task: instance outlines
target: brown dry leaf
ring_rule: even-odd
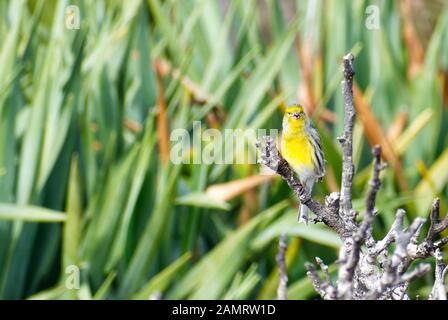
[[[448,70],[444,70],[443,73],[442,77],[443,81],[442,80],[443,86],[443,105],[448,106]]]
[[[296,93],[297,98],[303,105],[307,114],[311,117],[317,110],[317,100],[316,91],[318,95],[322,95],[323,88],[322,63],[322,57],[318,54],[313,62],[310,45],[306,43],[302,47],[300,43],[300,38],[297,37],[295,48],[302,68],[303,82],[299,83]],[[336,120],[336,114],[328,109],[324,109],[318,111],[317,117],[322,121],[334,123]],[[313,74],[317,74],[316,81],[317,88],[314,90]],[[315,65],[315,71],[314,73],[311,66]]]
[[[205,192],[207,196],[217,200],[223,201],[227,201],[232,199],[242,194],[247,191],[275,178],[275,175],[255,175],[249,177],[228,182],[209,186]]]
[[[324,179],[328,188],[331,192],[335,192],[339,191],[340,186],[337,183],[334,171],[332,167],[328,165],[327,170],[327,171]]]
[[[197,84],[193,81],[187,76],[183,75],[179,69],[173,68],[169,61],[162,58],[156,58],[153,64],[156,71],[157,69],[161,76],[165,76],[170,75],[174,79],[179,80],[182,85],[191,95],[193,101],[199,104],[205,104],[212,99],[212,94],[205,91]],[[223,120],[225,116],[225,112],[223,106],[219,103],[217,103],[206,118],[209,123],[211,127],[215,128],[219,127],[219,125]]]
[[[220,128],[223,121],[224,117],[221,116],[218,110],[219,109],[214,108],[207,114],[206,119],[206,120],[210,127],[216,129]]]
[[[132,119],[126,118],[123,121],[123,126],[132,132],[135,133],[141,132],[142,128],[142,126],[139,122]]]
[[[336,122],[337,118],[336,114],[332,111],[323,107],[325,108],[317,108],[313,111],[317,118],[326,122],[332,123]],[[307,114],[311,117],[310,111],[308,110],[311,109],[307,107],[309,104],[307,96],[305,92],[304,86],[303,83],[298,85],[297,92],[296,91],[297,100],[303,105],[305,109]]]
[[[257,205],[257,194],[254,188],[252,188],[243,193],[244,200],[240,213],[239,218],[238,225],[242,225],[248,222],[253,215],[256,211]]]
[[[166,102],[164,96],[163,73],[161,69],[156,66],[155,70],[156,72],[157,83],[158,99],[157,103],[158,107],[157,125],[157,129],[159,142],[159,153],[161,161],[166,164],[169,159],[169,130],[167,114],[166,109],[167,109]]]
[[[399,5],[400,15],[403,22],[403,35],[405,43],[408,49],[409,56],[408,75],[408,79],[413,79],[417,74],[421,70],[424,59],[424,50],[418,37],[414,23],[412,19],[413,16],[412,3],[410,0],[400,0]]]
[[[391,144],[394,145],[397,139],[401,134],[402,133],[407,121],[408,117],[408,113],[406,111],[402,111],[398,113],[393,122],[389,128],[387,133],[387,137]]]
[[[325,110],[321,110],[323,111],[319,113],[319,119],[323,120],[327,122],[334,123],[337,121],[337,117],[335,113],[332,111],[328,109],[324,109]]]
[[[363,125],[368,141],[371,146],[380,145],[382,149],[382,156],[394,170],[396,177],[401,189],[405,192],[408,188],[403,171],[402,165],[400,159],[396,153],[387,137],[384,133],[372,110],[364,96],[356,83],[354,83],[353,89],[356,111]]]

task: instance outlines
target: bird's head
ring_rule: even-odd
[[[303,128],[305,124],[306,119],[306,115],[304,111],[302,106],[299,104],[292,104],[287,107],[283,118],[283,128],[284,130],[291,129],[295,130]]]

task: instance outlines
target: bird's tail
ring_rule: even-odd
[[[301,203],[300,206],[299,214],[299,218],[298,219],[299,223],[303,223],[307,224],[308,222],[308,207],[304,204]]]
[[[305,204],[301,203],[300,204],[299,216],[298,219],[299,223],[303,223],[307,224],[308,222],[308,208]],[[311,194],[312,188],[313,190],[314,180],[312,179],[305,179],[304,182],[305,192]]]

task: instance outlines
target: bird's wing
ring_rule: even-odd
[[[309,120],[307,126],[307,132],[308,132],[310,136],[310,140],[313,146],[314,152],[314,156],[313,158],[314,162],[315,172],[318,178],[322,178],[325,174],[325,170],[326,162],[324,156],[321,139],[319,134],[317,130],[312,124]]]

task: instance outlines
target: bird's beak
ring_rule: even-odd
[[[299,119],[301,115],[300,116],[300,112],[296,111],[292,113],[294,114],[293,115],[294,119]]]

